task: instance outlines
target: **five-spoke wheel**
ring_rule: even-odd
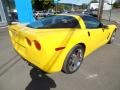
[[[84,47],[83,49],[82,45],[77,45],[73,48],[72,49],[67,56],[63,66],[63,72],[68,73],[69,74],[74,72],[78,70],[82,63],[84,55]]]

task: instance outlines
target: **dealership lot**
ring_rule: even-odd
[[[95,51],[95,52],[86,58],[83,63],[79,70],[76,73],[72,74],[66,74],[60,73],[62,72],[52,74],[42,75],[41,72],[31,67],[17,55],[12,47],[9,36],[7,30],[5,31],[1,31],[0,34],[0,90],[89,90],[120,90],[120,77],[119,79],[120,73],[120,29],[118,29],[115,42],[112,44],[108,44]]]

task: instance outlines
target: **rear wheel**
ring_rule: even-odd
[[[62,71],[65,73],[69,74],[73,73],[79,69],[82,63],[84,55],[84,47],[83,49],[82,45],[77,45],[73,48],[72,49],[68,54],[64,63]]]

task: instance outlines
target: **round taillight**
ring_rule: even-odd
[[[31,44],[32,44],[30,40],[26,37],[25,39],[26,39],[28,45],[31,46]]]
[[[39,42],[35,40],[34,41],[34,42],[36,49],[41,50],[41,46]]]

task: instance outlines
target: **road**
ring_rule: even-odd
[[[31,67],[27,65],[27,63],[20,58],[14,51],[14,49],[13,49],[9,38],[8,31],[0,32],[0,90],[120,90],[120,36],[120,28],[117,32],[116,39],[114,43],[112,44],[108,44],[102,47],[97,50],[92,54],[85,59],[81,67],[76,73],[72,74],[65,74],[60,72],[52,74],[42,75],[40,71],[38,71]]]

